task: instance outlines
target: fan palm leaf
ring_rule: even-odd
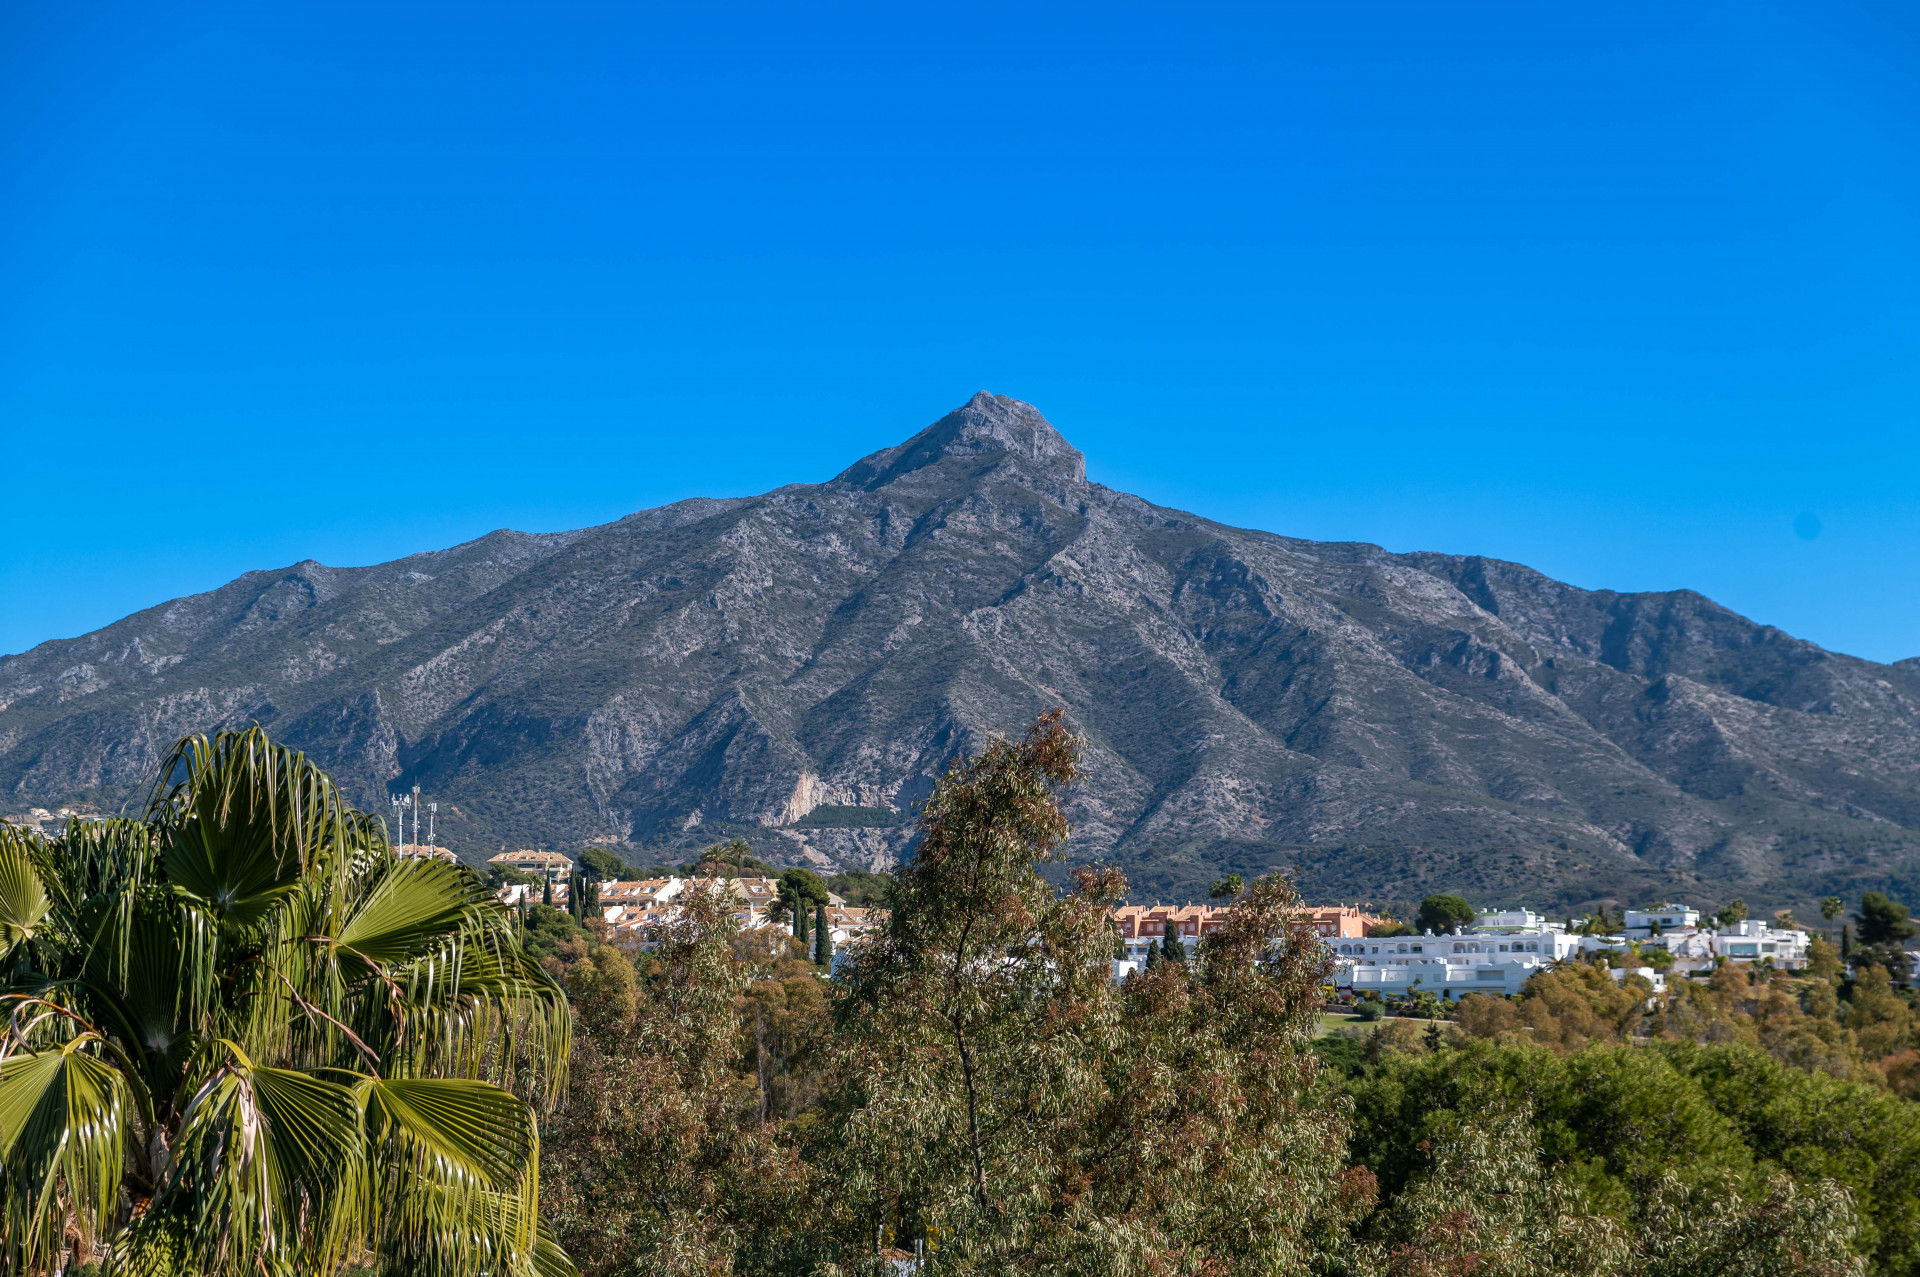
[[[162,764],[160,776],[173,782],[150,803],[150,815],[163,831],[163,856],[168,882],[182,893],[211,908],[221,922],[245,927],[262,921],[274,906],[297,888],[303,872],[328,852],[338,856],[349,851],[353,823],[349,808],[326,776],[297,753],[274,746],[259,728],[215,737],[193,736],[182,741]]]
[[[51,909],[51,901],[36,869],[27,832],[11,826],[0,826],[0,960],[4,960],[13,950],[35,936]]]
[[[100,1048],[97,1034],[85,1033],[55,1048],[0,1059],[0,1187],[4,1187],[4,1225],[7,1256],[16,1271],[33,1271],[59,1252],[67,1219],[63,1195],[83,1219],[110,1219],[118,1203],[128,1120],[133,1107],[125,1078],[117,1068],[88,1051]]]

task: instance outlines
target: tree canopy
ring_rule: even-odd
[[[852,944],[831,980],[774,928],[741,933],[706,900],[632,963],[593,919],[554,956],[581,1017],[575,1087],[549,1129],[550,1208],[560,1238],[596,1273],[877,1274],[894,1271],[881,1248],[924,1252],[927,1272],[1411,1277],[1415,1274],[1819,1277],[1916,1271],[1916,1106],[1889,1093],[1891,1074],[1856,1054],[1867,1033],[1896,1059],[1909,1029],[1898,992],[1865,976],[1817,1032],[1789,1021],[1783,1000],[1835,989],[1824,977],[1790,993],[1779,977],[1728,968],[1652,1010],[1649,986],[1579,963],[1532,983],[1523,1002],[1469,997],[1456,1024],[1385,1019],[1315,1042],[1325,949],[1284,878],[1253,880],[1187,957],[1114,981],[1112,907],[1126,887],[1111,869],[1068,867],[1063,794],[1078,769],[1078,743],[1057,714],[952,766],[921,813],[921,852],[899,872],[885,929]]]
[[[604,847],[586,847],[578,853],[576,859],[585,873],[600,881],[616,881],[637,879],[645,876],[643,871],[634,867]]]
[[[1857,937],[1863,945],[1896,944],[1916,936],[1916,924],[1911,921],[1908,906],[1894,901],[1882,892],[1867,892],[1863,895],[1860,911],[1855,917],[1857,924]]]
[[[1474,907],[1461,896],[1449,894],[1436,894],[1425,897],[1416,913],[1415,928],[1419,931],[1445,935],[1460,926],[1472,924],[1477,916]]]

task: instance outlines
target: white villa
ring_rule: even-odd
[[[1789,970],[1803,969],[1807,962],[1810,937],[1803,931],[1776,928],[1761,920],[1748,919],[1713,933],[1714,957],[1725,957],[1729,963],[1743,965],[1771,960],[1774,966]]]
[[[1701,916],[1697,909],[1671,903],[1644,910],[1625,910],[1625,933],[1636,939],[1644,939],[1657,928],[1662,933],[1680,930],[1698,930]]]
[[[1529,909],[1521,908],[1502,910],[1478,910],[1475,925],[1476,931],[1532,931],[1548,924],[1545,918]]]

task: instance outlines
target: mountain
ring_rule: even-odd
[[[304,562],[149,609],[91,634],[0,659],[0,805],[135,805],[156,758],[179,733],[256,720],[317,758],[371,811],[416,782],[441,803],[440,840],[476,861],[504,846],[604,843],[636,864],[737,834],[780,862],[862,868],[890,863],[911,838],[905,816],[950,759],[1060,703],[1087,738],[1086,779],[1072,797],[1075,855],[1120,862],[1142,896],[1196,894],[1222,872],[1294,868],[1310,897],[1398,901],[1449,888],[1481,901],[1559,906],[1666,898],[1806,907],[1815,896],[1874,887],[1920,895],[1920,661],[1887,666],[1828,652],[1685,591],[1631,594],[1576,589],[1511,562],[1292,539],[1228,527],[1087,482],[1083,457],[1028,404],[983,393],[905,442],[859,461],[833,479],[748,498],[685,501],[588,530],[542,536],[500,531],[458,547],[359,569]]]

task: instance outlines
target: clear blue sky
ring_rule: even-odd
[[[747,494],[829,475],[986,388],[1036,402],[1087,455],[1095,479],[1228,521],[1296,535],[1507,557],[1590,588],[1693,588],[1794,634],[1880,661],[1920,655],[1920,11],[1908,1],[1697,4],[903,5],[257,4],[13,0],[0,12],[0,653],[73,634],[259,566],[372,563],[487,532],[578,527],[692,494]]]

